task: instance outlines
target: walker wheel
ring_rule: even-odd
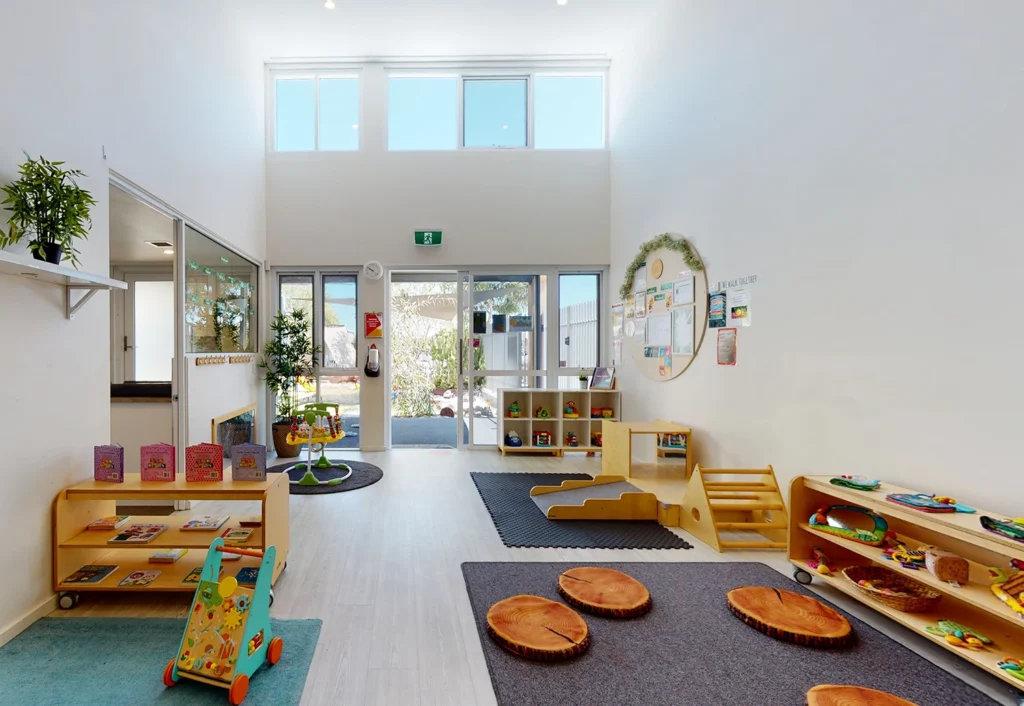
[[[69,610],[77,606],[79,602],[79,594],[75,592],[63,592],[59,595],[58,602],[59,607],[65,610]]]
[[[249,678],[244,674],[237,674],[234,678],[229,689],[228,696],[229,703],[233,706],[239,706],[244,700],[247,694],[249,683]]]
[[[794,579],[801,585],[809,585],[812,583],[813,579],[812,575],[808,572],[799,568],[795,568],[793,575]]]
[[[168,662],[165,668],[163,676],[163,682],[166,687],[173,687],[177,682],[174,677],[174,668],[175,664],[173,659]]]
[[[270,642],[267,653],[267,659],[270,665],[274,665],[279,661],[283,651],[283,640],[279,637],[274,637]]]

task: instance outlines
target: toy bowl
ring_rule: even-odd
[[[921,583],[883,567],[875,566],[857,566],[844,569],[842,573],[857,589],[866,595],[890,607],[903,612],[914,613],[932,612],[941,598],[942,594]],[[897,591],[904,595],[895,595],[886,591]],[[874,585],[863,585],[861,581],[870,582]]]
[[[614,415],[614,410],[610,408],[603,408],[601,412],[601,416],[606,419],[611,419]]]
[[[591,418],[602,418],[602,408],[591,408],[590,413]]]

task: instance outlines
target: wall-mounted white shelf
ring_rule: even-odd
[[[73,319],[76,312],[98,291],[107,291],[115,289],[127,290],[127,282],[82,272],[73,268],[55,265],[29,257],[0,250],[0,274],[20,276],[35,281],[63,287],[65,291],[65,315],[68,320]],[[73,291],[80,291],[85,293],[76,303],[71,300]]]

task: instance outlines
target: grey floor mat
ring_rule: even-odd
[[[546,515],[549,508],[555,505],[582,505],[587,499],[596,498],[618,498],[622,493],[631,492],[643,492],[641,489],[627,482],[617,482],[603,485],[545,494],[530,497],[536,506]]]
[[[511,547],[602,548],[669,549],[691,549],[691,544],[654,521],[549,521],[528,493],[535,485],[557,485],[566,480],[579,480],[592,478],[586,474],[508,473],[485,473],[473,472],[471,476],[504,544]]]
[[[587,563],[508,563],[463,563],[462,568],[478,631],[499,706],[522,706],[528,704],[558,704],[562,706],[795,706],[806,703],[805,692],[817,684],[854,684],[887,691],[921,706],[984,706],[997,702],[861,621],[847,615],[857,636],[852,646],[837,650],[821,650],[780,642],[749,627],[730,613],[724,597],[729,590],[744,585],[761,585],[812,595],[793,581],[760,563],[598,563],[624,572],[642,582],[652,594],[653,610],[641,618],[622,620],[584,615],[591,633],[591,647],[581,656],[568,662],[547,664],[529,661],[501,649],[486,633],[486,613],[491,604],[515,594],[533,594],[560,601],[556,581],[561,572]],[[965,663],[963,670],[976,669]]]

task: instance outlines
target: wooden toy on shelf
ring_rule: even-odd
[[[576,434],[570,431],[566,435],[565,442],[567,446],[575,448],[579,446],[579,442]]]
[[[550,447],[551,445],[551,434],[547,431],[538,430],[533,432],[533,446],[541,448]]]
[[[534,417],[538,419],[549,419],[551,416],[550,411],[544,406],[538,406],[535,411]]]
[[[513,401],[511,405],[507,408],[507,414],[508,418],[512,419],[516,419],[520,418],[521,414],[521,409],[518,401]]]
[[[811,528],[818,531],[837,535],[858,542],[875,546],[883,545],[888,532],[888,523],[883,517],[869,510],[860,507],[848,505],[832,505],[820,507],[810,518],[809,523]],[[873,528],[869,530],[864,526],[868,520],[873,524]]]
[[[269,616],[271,576],[274,568],[276,549],[271,545],[262,551],[224,546],[223,539],[217,537],[210,545],[189,614],[189,619],[176,654],[165,667],[163,678],[164,685],[171,688],[182,678],[228,689],[228,701],[234,706],[241,704],[247,694],[250,678],[266,662],[273,666],[280,660],[283,650],[283,639],[274,636]],[[223,553],[256,557],[261,560],[254,588],[240,586],[234,576],[219,577]]]
[[[876,479],[870,479],[864,476],[846,475],[840,475],[830,480],[831,484],[843,487],[866,491],[872,491],[877,489],[880,485],[880,481]]]
[[[975,513],[974,509],[964,505],[957,504],[954,499],[946,496],[937,496],[920,493],[893,493],[886,496],[886,500],[901,505],[925,512],[938,513],[950,513],[954,512]]]
[[[601,454],[603,449],[587,443],[593,433],[604,431],[604,426],[616,419],[590,419],[586,412],[592,407],[614,409],[617,415],[621,407],[621,392],[610,390],[575,390],[547,388],[516,388],[498,389],[495,407],[502,411],[497,418],[496,447],[504,455],[512,453],[544,454],[561,458],[567,453]],[[531,443],[534,431],[545,430],[551,437],[550,444],[540,447]],[[504,442],[513,428],[524,443],[520,446],[512,446]],[[570,431],[579,442],[574,445],[566,441]]]
[[[994,642],[978,631],[954,621],[942,619],[934,626],[930,625],[923,628],[927,633],[944,639],[948,643],[954,646],[976,650],[982,650]]]
[[[568,419],[578,419],[580,415],[577,406],[574,401],[567,401],[564,406],[563,414],[563,418]]]

